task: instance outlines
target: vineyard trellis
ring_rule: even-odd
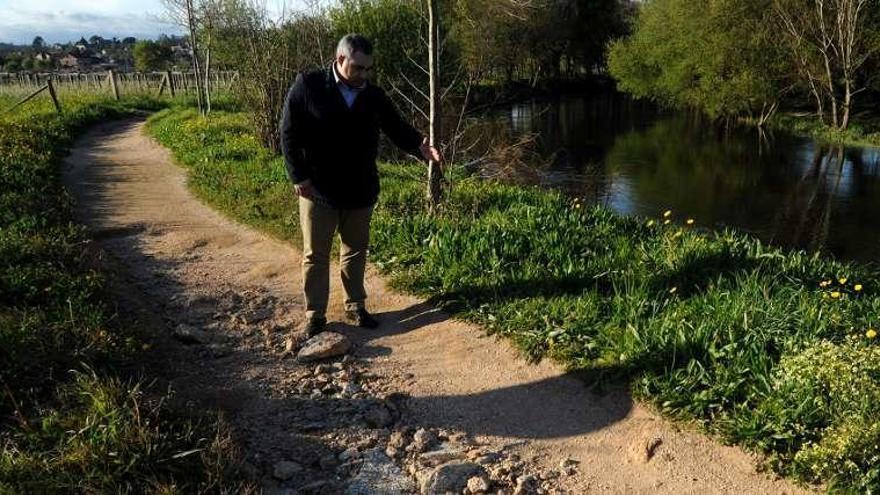
[[[112,94],[117,99],[127,94],[136,93],[152,93],[160,95],[166,94],[170,96],[195,94],[197,85],[204,82],[195,71],[127,72],[118,72],[110,70],[102,72],[89,72],[85,73],[67,72],[35,73],[0,73],[0,93],[27,95],[11,108],[0,110],[0,113],[8,112],[33,98],[44,91],[48,90],[58,111],[61,107],[58,103],[57,92],[90,92],[97,93],[106,92]],[[210,84],[213,90],[223,91],[232,89],[238,77],[237,71],[212,71],[210,75]]]

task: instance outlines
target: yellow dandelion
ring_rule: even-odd
[[[830,293],[830,296],[832,299],[836,299],[840,298],[841,294],[841,293],[837,291],[834,291]]]
[[[846,284],[846,283],[848,279],[845,277],[840,277],[838,281],[841,285]]]
[[[689,225],[693,225],[695,221],[691,218],[690,218],[686,220],[686,224]]]
[[[872,339],[876,338],[877,334],[876,330],[872,328],[870,328],[865,332],[865,336],[869,339]]]
[[[671,210],[667,210],[663,213],[663,217],[667,217],[671,216],[672,212]]]
[[[647,222],[647,226],[650,227],[652,227],[655,223],[655,221],[654,220],[650,220]]]
[[[665,219],[667,220],[664,220],[663,224],[666,225],[670,224],[671,221],[669,219]]]
[[[579,203],[575,204],[575,208],[578,209],[582,208],[581,207],[581,205],[582,204]]]
[[[862,284],[855,284],[854,289],[856,292],[860,292],[863,288]]]

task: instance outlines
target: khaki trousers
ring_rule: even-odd
[[[303,288],[307,318],[324,317],[327,309],[329,294],[329,258],[334,235],[338,230],[341,243],[340,252],[341,277],[345,293],[345,310],[363,309],[366,296],[364,280],[372,206],[361,209],[336,209],[300,196],[299,201],[299,212],[303,238]]]

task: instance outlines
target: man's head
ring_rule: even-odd
[[[366,80],[372,69],[373,63],[373,48],[371,43],[365,36],[358,34],[346,34],[338,43],[336,54],[336,67],[339,74],[346,83],[354,87],[361,86]]]

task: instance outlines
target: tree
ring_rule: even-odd
[[[169,47],[150,40],[144,40],[136,43],[133,49],[134,64],[137,71],[153,71],[164,70],[170,61],[173,53]]]
[[[527,78],[535,85],[539,79],[573,77],[604,69],[606,48],[609,41],[626,33],[627,2],[620,0],[455,0],[455,24],[452,28],[461,44],[463,56],[471,69],[496,81],[500,78],[505,82]]]
[[[620,0],[569,0],[558,18],[563,20],[563,29],[559,30],[552,27],[555,21],[545,22],[545,26],[550,26],[550,32],[559,32],[563,38],[564,54],[571,57],[574,63],[589,72],[593,69],[605,68],[607,48],[610,41],[627,34],[627,4]]]
[[[698,108],[714,118],[749,115],[762,124],[778,108],[779,100],[788,90],[786,56],[776,39],[771,17],[770,0],[654,0],[641,6],[631,36],[612,42],[609,52],[609,69],[618,82],[618,87],[639,97],[646,97],[670,106]]]
[[[250,116],[260,141],[268,148],[278,152],[280,144],[278,126],[285,97],[297,73],[309,67],[322,66],[330,54],[329,49],[332,45],[327,18],[321,11],[288,14],[276,19],[271,17],[259,0],[227,0],[215,14],[211,29],[212,42],[216,44],[216,50],[223,53],[221,61],[237,68],[239,75],[238,82],[234,88],[239,100]]]
[[[455,7],[456,24],[454,30],[461,45],[462,56],[470,71],[480,80],[496,80],[499,73],[505,83],[514,80],[516,69],[528,62],[530,53],[529,40],[537,38],[529,32],[540,12],[539,7],[531,1],[513,2],[505,0],[457,0]]]
[[[21,59],[9,58],[4,65],[4,69],[9,72],[17,72],[21,70]]]
[[[39,36],[37,36],[33,39],[32,43],[32,47],[35,49],[39,50],[44,48],[45,47],[45,43],[43,37]]]
[[[862,71],[866,63],[880,53],[880,37],[875,29],[870,29],[871,23],[876,27],[878,0],[773,0],[773,10],[783,31],[787,36],[789,52],[801,84],[807,88],[815,100],[819,118],[824,122],[826,118],[825,109],[830,107],[830,125],[843,130],[848,126],[855,96],[866,89],[868,79]]]
[[[41,71],[48,71],[53,69],[54,65],[51,59],[46,60],[35,60],[34,65],[34,69]]]
[[[191,50],[192,66],[197,76],[197,82],[202,78],[202,68],[201,57],[199,49],[200,31],[202,27],[198,18],[197,19],[198,5],[194,5],[194,0],[161,0],[166,10],[166,15],[170,21],[180,26],[187,31],[189,44]],[[205,114],[208,110],[205,104],[206,100],[205,89],[206,85],[203,81],[196,85],[196,96],[198,109],[201,114]]]

